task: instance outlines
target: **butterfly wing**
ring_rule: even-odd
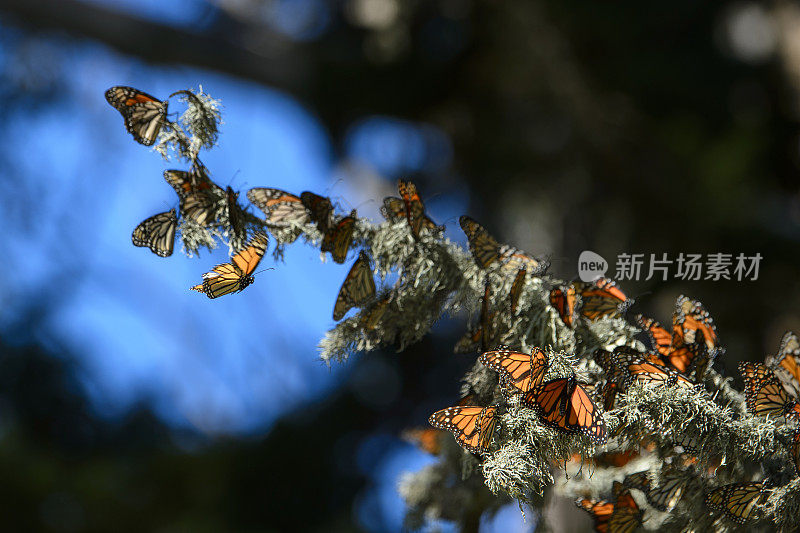
[[[339,220],[324,236],[321,247],[321,252],[331,252],[334,262],[341,264],[346,260],[348,250],[352,242],[352,234],[355,226],[356,218],[356,212],[354,209],[350,215]]]
[[[403,199],[395,197],[386,197],[383,201],[383,205],[381,208],[381,212],[384,217],[391,222],[397,222],[401,220],[407,220],[406,215],[406,206]]]
[[[180,200],[180,211],[183,218],[204,227],[208,225],[216,216],[217,204],[216,194],[224,192],[218,186],[206,178],[183,171],[175,170],[165,170],[164,175],[165,180],[171,185],[178,195]]]
[[[374,330],[385,314],[391,301],[391,294],[387,294],[376,302],[364,315],[361,320],[361,328],[368,331]]]
[[[588,437],[596,444],[601,444],[607,442],[607,432],[601,413],[582,386],[578,384],[574,377],[551,380],[525,394],[522,401],[536,410],[543,424],[568,433],[580,432]]]
[[[642,524],[642,513],[629,491],[620,483],[615,481],[611,487],[616,499],[612,513],[608,523],[608,533],[632,533]]]
[[[436,412],[429,418],[429,422],[432,426],[449,431],[453,434],[460,445],[472,453],[483,454],[487,452],[496,426],[495,414],[497,409],[493,407],[465,406],[454,406]]]
[[[518,271],[512,284],[509,295],[511,315],[516,315],[516,312],[520,296],[524,288],[527,271],[523,268],[518,270]]]
[[[648,336],[650,340],[651,346],[657,353],[663,356],[667,356],[670,352],[672,338],[672,334],[664,328],[655,320],[638,314],[636,318],[638,324]]]
[[[787,416],[791,413],[800,413],[800,405],[791,399],[773,372],[763,364],[746,362],[739,365],[739,369],[743,376],[745,385],[744,390],[748,411],[755,416]]]
[[[330,228],[331,217],[333,213],[333,207],[329,198],[318,195],[309,191],[303,191],[300,196],[301,202],[308,210],[312,221],[314,222],[321,233],[325,234]]]
[[[582,304],[580,310],[581,314],[590,320],[596,320],[603,317],[610,316],[617,316],[623,307],[627,307],[633,303],[616,285],[613,281],[607,278],[600,278],[591,283],[579,284],[581,298]]]
[[[574,324],[574,314],[576,302],[576,291],[574,285],[566,287],[559,287],[551,290],[549,298],[551,304],[556,310],[566,326],[572,328]]]
[[[548,366],[548,358],[540,348],[534,348],[532,355],[513,351],[504,347],[497,350],[486,352],[479,357],[481,363],[499,373],[502,377],[504,385],[515,393],[525,393],[539,386],[542,382]]]
[[[132,134],[135,140],[141,144],[149,146],[154,143],[160,130],[166,119],[167,103],[159,100],[148,94],[131,87],[121,86],[116,86],[107,90],[105,94],[107,102],[120,112],[124,119],[127,131]]]
[[[575,503],[577,506],[590,514],[594,523],[594,530],[599,533],[609,533],[609,522],[614,511],[614,503],[604,500],[597,500],[585,498],[586,499],[577,499]]]
[[[266,234],[258,231],[243,250],[234,255],[231,262],[218,265],[211,271],[203,275],[204,280],[202,284],[192,287],[192,290],[202,292],[212,299],[225,295],[241,291],[254,282],[252,274],[266,251],[268,239]]]
[[[480,268],[485,269],[499,259],[499,244],[482,226],[468,216],[462,215],[459,220],[462,229],[465,233],[468,239],[470,250],[477,264]]]
[[[418,193],[415,185],[411,182],[400,180],[398,182],[398,190],[405,205],[405,215],[415,240],[418,240],[421,229],[425,220],[425,210],[423,202]]]
[[[308,211],[301,201],[299,197],[282,190],[273,188],[252,188],[247,193],[248,199],[265,214],[267,223],[275,225],[289,225],[293,224],[302,225],[307,223],[310,219]]]
[[[246,223],[244,213],[238,203],[238,193],[234,192],[232,188],[229,185],[226,190],[227,210],[228,218],[235,236],[240,239],[244,239],[246,235]]]
[[[800,340],[793,332],[786,332],[783,337],[777,356],[768,356],[766,363],[775,373],[781,381],[786,389],[796,398],[800,398]]]
[[[692,300],[682,295],[676,301],[676,310],[673,319],[673,346],[679,346],[685,344],[692,344],[701,340],[696,337],[698,332],[702,333],[703,338],[709,350],[713,350],[718,342],[716,328],[710,315],[699,301]]]
[[[375,295],[376,290],[369,258],[364,251],[361,251],[359,257],[353,265],[347,275],[343,283],[336,300],[333,315],[333,319],[336,321],[340,320],[347,312],[352,307],[362,305]]]
[[[142,247],[149,247],[152,252],[162,257],[167,257],[173,254],[175,236],[177,225],[177,217],[175,208],[167,212],[160,213],[148,218],[139,224],[134,230],[132,234],[132,241],[135,246]]]
[[[749,482],[747,483],[736,483],[723,486],[712,491],[706,497],[706,505],[713,510],[722,511],[726,517],[735,522],[742,524],[759,516],[761,511],[760,507],[767,499],[769,492],[760,482]]]

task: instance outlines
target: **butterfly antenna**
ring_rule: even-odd
[[[268,270],[275,270],[275,268],[273,267],[270,267],[266,268],[259,270],[252,275],[255,275]]]

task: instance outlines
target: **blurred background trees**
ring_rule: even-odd
[[[60,531],[154,530],[235,531],[289,530],[302,523],[310,530],[394,530],[404,513],[395,491],[397,476],[430,460],[397,436],[452,400],[468,360],[450,354],[465,320],[444,320],[429,339],[401,353],[370,353],[330,372],[315,360],[315,344],[328,326],[336,292],[346,270],[316,261],[316,253],[296,244],[276,271],[261,274],[253,290],[222,303],[185,293],[200,274],[224,256],[162,260],[130,246],[129,233],[139,221],[176,201],[159,181],[164,162],[130,142],[102,95],[108,86],[127,83],[159,96],[199,84],[225,105],[221,144],[205,161],[223,184],[317,190],[377,218],[377,206],[399,176],[413,179],[425,196],[431,216],[461,242],[457,216],[467,211],[503,240],[536,254],[550,254],[553,274],[572,279],[580,251],[591,248],[613,262],[619,253],[759,253],[764,257],[759,281],[632,281],[622,286],[638,300],[638,311],[668,320],[676,296],[682,292],[702,301],[715,317],[727,353],[721,369],[734,375],[736,362],[774,352],[784,329],[799,329],[798,218],[800,6],[793,2],[647,5],[513,1],[283,0],[83,0],[5,0],[0,3],[0,112],[7,132],[0,153],[5,274],[0,282],[0,467],[5,473],[0,506],[10,529]],[[586,523],[576,509],[564,520]]]

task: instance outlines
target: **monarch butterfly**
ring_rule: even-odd
[[[404,199],[395,197],[386,197],[383,201],[383,205],[381,209],[382,216],[393,223],[402,220],[408,221],[406,202]],[[419,212],[417,208],[417,221],[421,220],[420,225],[420,229],[424,228],[430,231],[440,231],[443,229],[426,215],[424,213],[424,206],[423,213],[419,218]]]
[[[659,354],[666,357],[670,354],[672,341],[672,334],[664,328],[656,320],[637,314],[636,319],[637,323],[648,336],[650,340],[652,348]]]
[[[671,470],[665,471],[660,472],[658,487],[653,485],[649,471],[642,471],[630,474],[624,478],[624,485],[629,488],[639,490],[643,492],[648,502],[655,508],[663,512],[669,512],[676,506],[682,495],[688,483],[688,479],[685,474]]]
[[[595,444],[604,444],[607,440],[607,431],[600,411],[577,380],[574,376],[567,378],[561,378],[549,381],[525,393],[522,402],[536,410],[543,424],[567,433],[574,433],[579,432],[590,438]]]
[[[238,203],[238,193],[234,191],[229,185],[226,190],[227,210],[228,217],[234,235],[238,238],[243,240],[246,236],[246,224],[244,212]]]
[[[442,437],[446,432],[435,428],[413,428],[402,431],[401,438],[415,445],[422,450],[435,456],[439,455],[441,451],[442,441]]]
[[[636,530],[641,523],[643,514],[628,490],[616,480],[611,487],[615,499],[613,503],[606,500],[579,499],[575,502],[578,507],[588,512],[593,518],[595,531],[602,533],[630,533]]]
[[[207,297],[212,299],[235,292],[239,292],[254,282],[253,273],[266,251],[268,243],[268,238],[266,234],[259,232],[254,235],[245,248],[233,256],[231,262],[218,265],[203,275],[204,280],[202,284],[190,288],[193,290],[204,293]]]
[[[173,254],[174,247],[174,242],[177,225],[177,217],[175,209],[166,212],[157,214],[146,219],[139,224],[134,230],[132,234],[132,241],[135,246],[140,247],[149,247],[152,252],[162,257],[167,257]]]
[[[329,198],[318,195],[309,191],[305,191],[300,194],[301,203],[308,209],[311,220],[316,224],[318,229],[321,233],[326,234],[330,228],[331,218],[333,211],[333,207]]]
[[[764,504],[769,496],[770,490],[765,488],[761,482],[747,482],[745,483],[736,483],[723,486],[716,489],[707,494],[705,500],[707,506],[713,510],[722,511],[726,517],[735,522],[742,524],[751,519],[758,518],[760,514],[760,506]]]
[[[481,346],[481,341],[483,337],[483,332],[482,327],[479,323],[478,325],[471,327],[456,343],[453,350],[455,354],[461,354],[472,353],[479,350]]]
[[[109,104],[119,111],[124,118],[127,131],[131,134],[138,143],[149,146],[154,143],[162,126],[166,120],[168,102],[159,100],[148,94],[131,87],[123,86],[115,86],[106,91],[105,96]]]
[[[358,258],[349,271],[342,285],[336,300],[332,318],[336,321],[340,320],[347,312],[350,308],[364,304],[375,295],[376,290],[374,280],[368,255],[362,250]]]
[[[501,346],[496,350],[485,352],[478,358],[482,364],[498,372],[501,376],[501,381],[506,389],[514,393],[525,393],[541,385],[548,366],[548,358],[540,348],[534,348],[531,354],[527,354],[510,350],[506,346]]]
[[[540,261],[509,245],[501,244],[482,226],[470,217],[463,215],[459,220],[461,227],[468,239],[470,250],[478,266],[482,269],[486,269],[494,263],[499,263],[509,268],[526,268],[533,276],[538,275],[545,271],[548,265],[545,261]]]
[[[635,381],[647,385],[657,385],[676,386],[686,389],[692,388],[695,384],[685,376],[675,371],[653,363],[642,358],[642,353],[629,347],[623,346],[617,346],[614,351],[615,365],[621,370],[624,382],[620,384],[620,389],[625,390]]]
[[[718,339],[715,326],[713,320],[708,312],[699,301],[692,300],[685,296],[680,295],[676,303],[676,310],[673,321],[673,346],[697,343],[702,341],[695,336],[700,332],[708,350],[712,350],[716,347]]]
[[[565,325],[571,329],[574,325],[574,314],[576,302],[576,291],[574,285],[568,285],[570,286],[554,288],[550,293],[549,298],[551,305],[555,308]]]
[[[334,262],[341,264],[346,260],[347,253],[352,242],[352,235],[356,220],[357,215],[356,210],[352,210],[349,216],[342,218],[326,231],[321,246],[321,252],[330,252]]]
[[[293,224],[302,225],[306,224],[310,219],[309,213],[299,197],[285,191],[273,188],[252,188],[247,193],[248,199],[257,207],[265,213],[267,224],[280,225],[289,225]]]
[[[520,268],[511,286],[509,295],[511,315],[516,315],[516,312],[520,296],[524,288],[527,271],[523,268]]]
[[[598,349],[593,352],[593,358],[603,369],[606,376],[606,382],[602,390],[604,408],[607,412],[614,408],[616,395],[619,391],[620,386],[624,383],[624,376],[621,369],[617,363],[616,357],[608,351],[602,349]]]
[[[613,281],[607,278],[600,278],[590,283],[576,283],[578,291],[581,297],[582,304],[580,310],[581,315],[591,320],[595,320],[607,316],[617,316],[634,302],[633,300],[627,297],[616,285]]]
[[[393,197],[385,198],[383,214],[391,220],[405,216],[412,234],[415,240],[419,240],[420,231],[424,228],[431,230],[438,230],[439,228],[425,213],[424,203],[418,193],[415,185],[409,181],[398,180],[398,191],[404,205],[402,210]]]
[[[368,331],[375,329],[375,328],[381,320],[387,310],[392,298],[391,294],[389,293],[378,299],[371,308],[364,312],[361,321],[361,328]]]
[[[481,454],[487,453],[493,437],[496,426],[496,406],[485,407],[464,405],[451,407],[437,411],[429,417],[429,423],[436,428],[447,430],[453,433],[459,445],[472,453]]]
[[[783,335],[778,354],[774,356],[768,356],[766,362],[768,367],[772,369],[782,382],[787,391],[794,395],[794,397],[800,397],[800,340],[793,332],[788,332]]]
[[[747,409],[755,416],[780,416],[800,418],[800,404],[789,396],[774,373],[764,365],[760,363],[743,362],[738,365],[744,380],[744,390]]]
[[[171,185],[178,195],[180,200],[180,210],[182,217],[202,226],[206,226],[216,217],[217,205],[217,197],[222,194],[222,189],[205,177],[194,173],[176,170],[166,170],[163,175],[166,181]]]

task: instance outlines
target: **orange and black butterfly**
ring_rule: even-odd
[[[229,185],[226,190],[226,201],[228,218],[234,235],[243,241],[246,236],[246,222],[244,210],[239,206],[238,199],[238,193],[234,191]]]
[[[618,346],[614,351],[615,365],[623,373],[624,381],[620,388],[625,390],[635,381],[647,385],[658,385],[675,386],[686,389],[693,388],[695,384],[684,375],[666,367],[655,364],[645,358],[641,352],[626,346]]]
[[[706,495],[705,502],[710,509],[723,512],[725,516],[736,523],[743,524],[752,519],[758,519],[761,515],[761,507],[766,501],[769,496],[770,490],[765,488],[762,482],[747,482],[726,485],[718,488]]]
[[[539,348],[534,348],[531,354],[513,351],[504,346],[497,349],[483,353],[479,359],[482,364],[498,372],[501,376],[500,381],[508,395],[525,393],[540,386],[548,367],[548,359],[545,353]]]
[[[527,271],[523,267],[517,273],[513,282],[512,283],[509,295],[511,315],[516,315],[516,312],[520,296],[524,288]]]
[[[692,300],[682,295],[677,299],[675,315],[673,319],[673,341],[671,345],[675,346],[699,343],[703,340],[709,351],[713,349],[718,345],[718,339],[716,328],[710,315],[699,301]],[[702,332],[702,339],[696,336]]]
[[[341,264],[346,260],[348,250],[352,242],[352,235],[355,225],[357,214],[356,210],[352,210],[349,216],[343,217],[330,227],[324,235],[321,247],[322,252],[330,252],[334,262]]]
[[[252,188],[247,193],[248,199],[265,214],[267,224],[279,226],[298,225],[304,225],[310,221],[310,216],[308,211],[301,201],[299,197],[285,191],[273,188]]]
[[[311,220],[316,224],[318,229],[321,233],[326,234],[330,228],[333,211],[333,207],[329,198],[318,195],[309,191],[303,191],[300,196],[301,202],[308,210]]]
[[[180,213],[183,218],[204,227],[209,225],[216,217],[218,199],[223,193],[222,189],[207,178],[199,174],[176,170],[166,170],[163,175],[166,181],[171,185],[178,195],[180,200]]]
[[[175,236],[177,225],[177,217],[175,208],[167,212],[160,213],[148,218],[139,224],[134,230],[132,234],[132,241],[135,246],[140,247],[149,247],[152,252],[162,257],[167,257],[173,254]]]
[[[800,418],[800,403],[788,394],[775,374],[763,364],[758,363],[743,362],[739,364],[739,369],[744,379],[744,392],[748,411],[755,416],[779,416]]]
[[[384,198],[383,205],[381,212],[386,219],[393,222],[405,219],[411,229],[413,237],[418,240],[420,232],[423,229],[434,232],[440,231],[442,228],[436,225],[435,222],[426,215],[424,205],[413,183],[400,180],[398,182],[398,188],[401,198],[393,197],[388,197]]]
[[[607,440],[607,431],[602,417],[602,413],[594,403],[584,388],[577,381],[573,376],[568,378],[560,378],[549,381],[527,392],[523,397],[523,403],[536,410],[541,422],[545,425],[567,433],[581,433],[588,437],[596,444],[604,444]]]
[[[580,311],[581,315],[593,321],[606,316],[617,316],[632,304],[633,300],[627,297],[617,286],[613,281],[607,278],[599,278],[593,282],[587,283],[579,282],[575,283],[577,290],[581,297],[581,302]]]
[[[629,491],[621,483],[614,481],[612,488],[615,502],[603,500],[579,499],[575,502],[578,507],[588,512],[593,518],[595,531],[599,533],[632,533],[641,525],[643,512],[639,508]]]
[[[606,378],[605,383],[601,390],[601,394],[603,398],[604,408],[607,411],[614,409],[616,394],[620,392],[620,388],[625,382],[625,376],[620,366],[618,366],[616,358],[612,353],[602,349],[598,349],[593,352],[593,359],[603,368]]]
[[[501,244],[482,226],[470,217],[463,215],[459,220],[461,227],[468,239],[470,250],[478,267],[486,269],[496,263],[511,269],[525,268],[530,274],[535,276],[544,272],[548,266],[546,262],[535,259],[522,251],[508,245]]]
[[[781,381],[786,389],[796,398],[800,398],[800,340],[796,335],[791,332],[787,332],[783,336],[779,350],[777,355],[768,357],[766,361],[767,366],[771,368]]]
[[[472,326],[457,342],[454,347],[454,353],[459,354],[463,354],[472,353],[480,350],[483,337],[483,327],[480,323],[475,326]]]
[[[131,134],[137,142],[146,146],[152,145],[155,141],[161,128],[166,120],[168,102],[159,100],[148,94],[131,87],[123,86],[115,86],[106,91],[105,96],[109,104],[119,111],[124,118],[127,131]]]
[[[408,442],[414,444],[422,450],[436,456],[440,455],[442,444],[442,438],[446,433],[440,429],[432,428],[411,428],[402,432],[401,437]]]
[[[204,280],[202,284],[191,287],[191,289],[205,294],[212,299],[235,292],[239,292],[254,282],[253,273],[266,251],[269,239],[265,233],[259,232],[254,235],[245,248],[233,256],[231,262],[218,265],[203,275]]]
[[[336,300],[333,315],[333,319],[336,321],[340,320],[347,312],[350,308],[362,305],[366,303],[375,296],[376,289],[369,257],[362,249],[358,258],[349,271],[342,285]]]
[[[550,293],[549,298],[551,305],[555,308],[565,325],[570,328],[574,327],[575,321],[576,291],[574,285],[570,284],[570,286],[553,288]]]
[[[479,454],[486,454],[491,443],[496,426],[496,407],[464,406],[455,406],[438,411],[430,416],[429,423],[434,427],[450,431],[455,437],[458,444],[472,453]]]
[[[668,357],[671,351],[672,339],[672,333],[662,327],[660,323],[653,319],[637,314],[636,319],[637,323],[648,336],[650,340],[652,348],[662,357]]]
[[[660,474],[657,486],[652,482],[649,471],[642,471],[627,475],[624,480],[624,484],[627,488],[640,490],[645,496],[650,505],[662,512],[670,512],[677,504],[684,492],[689,480],[686,474],[677,471],[671,470],[666,471],[662,470]]]

